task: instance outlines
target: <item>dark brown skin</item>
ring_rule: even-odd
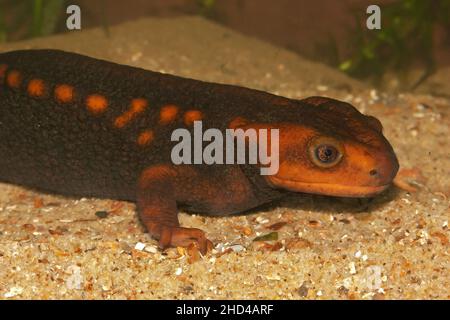
[[[299,192],[348,197],[371,197],[387,189],[399,168],[393,149],[382,133],[381,123],[375,118],[361,114],[350,104],[323,97],[312,97],[302,100],[295,100],[241,87],[209,83],[152,72],[56,50],[28,50],[0,54],[0,179],[7,182],[65,195],[101,197],[136,201],[138,214],[149,233],[159,241],[160,247],[197,245],[203,254],[212,246],[202,230],[180,227],[178,219],[178,206],[196,212],[214,215],[227,215],[242,212],[279,198],[290,192]],[[279,172],[272,176],[260,176],[258,165],[174,165],[169,157],[176,142],[171,142],[171,134],[175,128],[186,128],[192,132],[192,122],[201,119],[204,129],[217,128],[223,132],[228,128],[279,129]]]

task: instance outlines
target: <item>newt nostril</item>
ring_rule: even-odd
[[[378,175],[378,171],[375,169],[371,169],[373,170],[370,170],[369,174],[372,176],[374,176]]]

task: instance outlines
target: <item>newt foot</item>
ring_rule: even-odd
[[[194,228],[172,227],[162,227],[159,240],[159,246],[161,249],[165,249],[169,247],[187,247],[192,244],[197,246],[202,255],[204,255],[213,248],[213,243],[206,238],[204,231]]]

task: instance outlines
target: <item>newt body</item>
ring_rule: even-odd
[[[193,211],[215,215],[223,215],[241,212],[281,197],[288,192],[303,192],[339,196],[363,197],[372,196],[387,188],[399,168],[394,151],[383,135],[380,122],[375,118],[363,115],[349,104],[328,98],[313,97],[302,100],[294,100],[259,91],[236,86],[210,83],[153,72],[56,50],[25,50],[0,54],[0,180],[58,194],[122,199],[136,202],[138,214],[149,233],[159,240],[161,247],[190,245],[194,241],[204,253],[210,244],[201,230],[179,227],[177,205]],[[172,131],[177,128],[192,130],[193,121],[202,121],[203,127],[224,130],[231,127],[243,128],[278,128],[280,132],[280,169],[274,176],[260,176],[256,165],[173,165],[170,155],[174,144],[171,140]]]

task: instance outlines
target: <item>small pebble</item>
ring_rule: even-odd
[[[107,217],[108,216],[108,212],[106,211],[97,211],[96,213],[95,211],[95,215],[99,218],[102,219]]]
[[[146,245],[144,243],[138,242],[137,244],[136,242],[135,249],[140,251],[144,250],[144,249]]]
[[[305,283],[304,281],[298,290],[299,295],[302,297],[307,297],[309,290],[309,286],[310,282],[309,281],[305,281]]]
[[[4,294],[4,297],[7,298],[11,298],[16,296],[22,294],[23,290],[23,288],[19,287],[11,287],[9,291]]]
[[[354,262],[350,262],[349,266],[350,270],[350,274],[356,274],[356,269],[355,264]]]
[[[266,224],[270,221],[269,220],[260,216],[256,218],[256,222],[257,222],[261,224]]]
[[[234,245],[229,247],[235,252],[240,252],[246,249],[241,245]]]
[[[144,249],[144,251],[155,254],[156,252],[157,254],[158,250],[155,246],[146,246]]]

